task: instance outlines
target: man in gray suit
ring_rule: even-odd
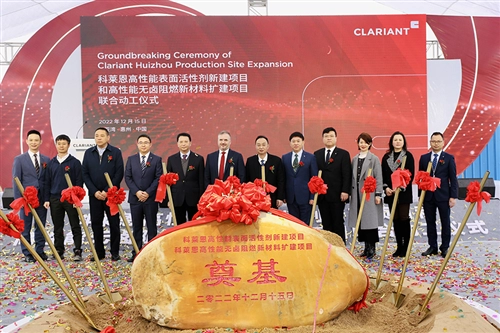
[[[39,207],[35,209],[43,225],[45,225],[47,213],[47,209],[43,205],[44,179],[47,165],[50,160],[46,155],[41,155],[39,151],[42,141],[40,132],[36,130],[30,130],[27,134],[26,144],[28,145],[29,151],[15,157],[12,170],[13,180],[16,176],[20,181],[24,188],[28,186],[34,186],[38,191],[38,199],[40,203]],[[35,250],[43,260],[47,260],[47,256],[44,252],[45,238],[35,222]],[[24,220],[24,230],[22,233],[23,237],[31,244],[31,230],[34,222],[31,212],[27,217],[22,209],[19,216]],[[25,257],[25,262],[35,262],[35,260],[26,247],[21,242],[21,249]],[[13,181],[14,195],[15,199],[22,197],[21,193],[17,187],[15,181]]]

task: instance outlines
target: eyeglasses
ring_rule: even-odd
[[[438,140],[431,140],[430,143],[435,144],[442,143],[443,141],[442,140],[436,141]]]

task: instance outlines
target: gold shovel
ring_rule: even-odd
[[[355,245],[356,240],[358,233],[361,221],[363,211],[366,199],[366,192],[363,192],[357,219],[356,225],[351,244],[350,252],[353,253]],[[367,177],[371,176],[372,171],[371,167],[367,173]]]
[[[171,211],[172,217],[172,219],[174,227],[177,226],[177,222],[176,218],[174,205],[170,185],[166,185],[167,192],[167,196],[169,201],[169,207]],[[168,173],[167,170],[166,163],[164,162],[162,162],[163,172],[164,175]]]
[[[425,196],[426,190],[422,190],[420,195],[420,199],[417,207],[417,211],[414,220],[414,222],[408,245],[407,251],[405,257],[403,268],[402,268],[397,290],[395,294],[393,293],[390,300],[398,309],[402,305],[406,295],[402,294],[402,289],[407,268],[412,249],[412,247],[417,229],[420,215],[424,200]],[[429,173],[432,167],[432,162],[429,162],[426,172]]]
[[[71,277],[64,264],[51,239],[46,231],[44,226],[37,213],[33,207],[28,203],[31,212],[36,222],[38,227],[42,233],[49,246],[63,273],[69,283],[71,288],[82,306],[85,307],[84,301],[77,288],[76,285]],[[21,194],[24,195],[24,188],[20,181],[18,177],[13,178]]]
[[[28,242],[24,237],[20,234],[20,240],[24,246],[31,254],[35,259],[42,267],[65,294],[71,302],[83,316],[94,329],[100,331],[101,329],[97,327],[85,310],[81,303],[74,298],[70,292],[59,279],[50,268]],[[1,209],[0,212],[0,216],[5,222],[9,222],[7,217]],[[13,224],[9,224],[9,227],[16,232],[20,233],[19,232]]]
[[[390,217],[387,228],[387,231],[380,259],[379,269],[378,270],[376,279],[375,288],[379,288],[379,285],[381,281],[381,276],[383,268],[386,253],[391,230],[395,214],[396,208],[398,201],[400,190],[399,186],[395,191]],[[405,165],[407,156],[404,156],[402,162],[401,166],[401,170],[404,170]],[[388,281],[383,281],[386,282]]]
[[[312,229],[314,222],[314,217],[317,203],[318,195],[319,195],[317,191],[314,196],[314,197],[311,214],[309,225]],[[321,178],[322,176],[322,170],[319,170],[318,173],[318,177]]]
[[[91,235],[80,207],[76,207],[83,228],[86,236],[89,242],[89,245],[93,254],[97,269],[103,283],[105,291],[105,293],[98,296],[108,304],[113,303],[120,301],[122,297],[119,293],[115,292],[111,292],[107,281],[104,272],[103,272],[101,263],[96,251],[95,247],[92,241]],[[68,174],[66,172],[65,176],[69,188],[73,187],[71,180]]]
[[[411,324],[415,326],[423,320],[427,316],[430,311],[427,306],[433,294],[441,276],[451,256],[465,226],[476,203],[477,202],[472,202],[469,206],[459,227],[452,242],[442,263],[439,271],[435,278],[433,283],[429,290],[426,298],[418,311],[418,305],[412,312],[412,314],[408,320]],[[486,171],[481,181],[480,186],[479,192],[481,192],[487,179],[489,176],[490,172]]]

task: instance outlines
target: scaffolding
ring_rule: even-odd
[[[268,14],[268,1],[266,0],[248,0],[248,15],[251,16],[267,16]]]

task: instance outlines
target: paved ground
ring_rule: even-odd
[[[500,201],[492,200],[490,204],[484,205],[480,217],[474,211],[470,218],[438,287],[479,303],[495,311],[500,313],[500,231],[499,227],[500,217]],[[66,300],[65,296],[57,287],[39,265],[24,262],[17,242],[12,238],[0,235],[0,328]],[[425,230],[425,226],[421,225],[418,230],[413,252],[406,276],[421,282],[432,283],[443,259],[439,256],[421,258],[420,253],[427,248]],[[86,295],[101,292],[103,288],[94,264],[87,260],[80,262],[73,262],[68,254],[65,262],[70,273],[81,292]],[[111,289],[129,285],[131,264],[123,260],[116,262],[111,261],[109,256],[102,262]],[[399,276],[403,265],[403,259],[392,259],[389,255],[385,262],[384,274]],[[468,204],[460,200],[452,212],[453,230],[456,231],[465,213]],[[162,210],[158,220],[160,232],[171,225],[168,210]],[[375,274],[379,266],[379,256],[370,261],[360,261],[367,269],[369,273]],[[131,249],[130,242],[124,229],[122,240],[122,258],[129,257]],[[59,272],[56,261],[47,261],[55,271]],[[395,245],[391,237],[388,253],[393,253]],[[67,239],[67,250],[71,251],[71,234]],[[357,245],[355,255],[362,250],[362,245]],[[381,227],[380,233],[383,238],[386,231]],[[87,244],[84,257],[90,254]],[[380,256],[382,240],[377,251]]]

